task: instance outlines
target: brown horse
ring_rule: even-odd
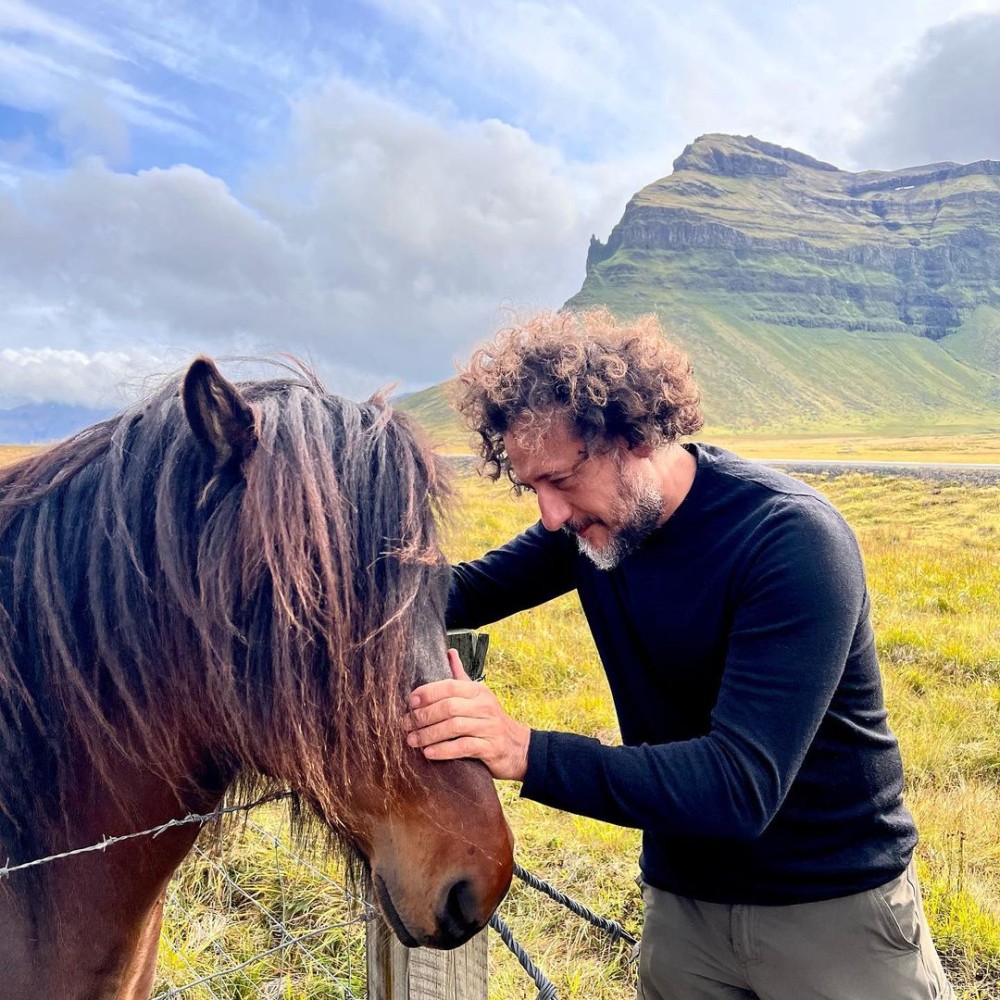
[[[431,763],[405,746],[400,722],[412,687],[447,674],[443,619],[447,571],[436,542],[435,517],[446,490],[409,423],[378,397],[361,406],[327,394],[309,372],[296,368],[271,381],[232,384],[206,359],[197,359],[182,379],[130,410],[0,472],[0,866],[11,867],[214,808],[228,789],[249,797],[287,786],[324,821],[404,944],[449,948],[483,928],[510,884],[513,845],[490,776],[477,762]],[[0,998],[70,1000],[148,997],[152,985],[164,886],[198,834],[196,824],[13,872],[0,882]]]

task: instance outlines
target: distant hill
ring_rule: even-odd
[[[111,416],[115,411],[52,403],[28,404],[9,409],[0,409],[0,444],[42,444],[61,439],[85,427]]]
[[[1000,162],[944,163],[892,171],[847,172],[796,151],[750,137],[706,134],[687,147],[673,165],[673,173],[636,193],[605,244],[592,237],[583,287],[566,304],[567,309],[606,304],[621,316],[655,310],[671,336],[690,353],[704,394],[707,418],[714,427],[745,431],[803,432],[860,431],[891,432],[1000,429]]]

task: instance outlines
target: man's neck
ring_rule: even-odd
[[[693,484],[697,468],[697,461],[694,455],[677,443],[673,443],[658,450],[651,458],[659,481],[661,495],[663,499],[663,512],[658,524],[662,525],[668,520],[686,498]]]

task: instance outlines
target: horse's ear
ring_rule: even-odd
[[[232,464],[241,465],[252,453],[257,443],[254,413],[237,388],[222,376],[212,361],[205,357],[198,357],[191,365],[184,377],[182,385],[182,396],[185,414],[195,437],[203,448],[214,457],[217,468]]]

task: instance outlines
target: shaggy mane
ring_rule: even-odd
[[[361,405],[328,394],[304,366],[287,367],[278,379],[237,385],[253,412],[258,445],[240,470],[217,470],[191,432],[175,380],[129,410],[0,471],[0,744],[5,758],[0,793],[0,836],[14,864],[45,852],[72,828],[64,802],[51,802],[51,789],[65,789],[81,750],[111,789],[120,755],[149,762],[170,781],[179,782],[176,762],[190,759],[192,745],[207,746],[223,783],[235,779],[244,794],[261,794],[289,784],[335,825],[353,774],[374,772],[387,791],[411,781],[398,722],[414,680],[411,647],[415,598],[440,559],[434,519],[448,491],[410,423],[378,396]]]

